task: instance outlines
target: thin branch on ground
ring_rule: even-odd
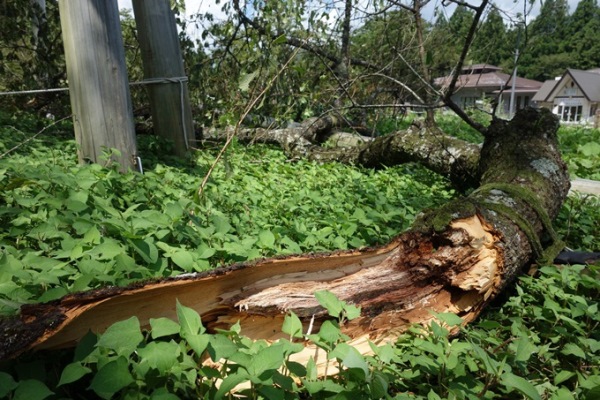
[[[234,131],[227,139],[201,183],[197,192],[199,199],[202,195],[206,185],[216,166],[232,142],[244,120],[250,112],[262,98],[286,69],[298,53],[300,49],[296,48],[290,57],[282,67],[278,71],[259,94],[253,100],[249,102],[240,118],[236,124]]]
[[[71,115],[60,119],[52,122],[52,123],[46,126],[41,130],[32,136],[8,150],[0,155],[0,160],[6,156],[37,137],[50,128],[65,120],[69,119],[73,116]],[[19,132],[24,133],[16,128],[11,126],[7,127]]]

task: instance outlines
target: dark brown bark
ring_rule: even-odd
[[[540,238],[553,232],[547,220],[555,217],[569,190],[568,173],[557,149],[556,131],[559,124],[550,112],[521,111],[511,122],[497,121],[491,126],[481,153],[480,171],[482,186],[467,197],[423,214],[409,230],[384,247],[317,255],[311,254],[263,260],[254,263],[237,265],[183,278],[142,284],[126,288],[103,290],[68,296],[52,303],[24,307],[19,318],[0,323],[0,359],[12,358],[25,350],[71,346],[89,330],[101,332],[114,322],[136,315],[145,327],[149,318],[163,317],[176,318],[175,308],[176,300],[198,311],[209,329],[223,328],[240,320],[243,334],[253,338],[277,339],[285,312],[294,311],[308,327],[309,321],[315,319],[314,332],[326,316],[312,294],[317,290],[328,289],[342,299],[362,307],[362,316],[344,325],[343,330],[360,351],[369,352],[367,341],[392,341],[412,323],[426,323],[434,318],[430,311],[456,313],[466,322],[473,320],[489,302],[533,260],[543,255]],[[313,348],[295,358],[301,361],[316,353]],[[322,355],[316,363],[324,362]]]

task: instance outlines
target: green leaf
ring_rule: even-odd
[[[271,231],[267,230],[264,230],[259,233],[259,240],[262,245],[267,248],[272,248],[275,242],[275,237]]]
[[[279,368],[283,365],[284,359],[283,349],[278,345],[275,344],[260,350],[257,354],[252,357],[251,362],[248,368],[248,371],[251,377],[258,377],[268,370],[275,370]]]
[[[371,395],[370,397],[373,399],[385,398],[388,393],[389,383],[387,376],[383,373],[378,371],[374,371],[369,387]]]
[[[88,331],[80,340],[75,349],[74,354],[74,361],[82,361],[95,350],[98,339],[98,336],[90,331]]]
[[[174,263],[183,269],[187,271],[193,271],[194,260],[192,255],[189,251],[183,250],[179,250],[174,253],[171,257]]]
[[[216,362],[224,358],[227,358],[234,354],[238,351],[238,347],[228,338],[222,334],[216,334],[211,337],[208,346],[208,352],[212,360]]]
[[[174,335],[180,333],[180,325],[176,322],[168,318],[161,317],[157,319],[151,318],[149,321],[151,328],[151,335],[152,339],[156,339],[161,337]]]
[[[327,310],[330,316],[337,318],[339,318],[343,310],[344,305],[342,301],[337,298],[334,294],[329,291],[325,290],[315,291],[314,295],[319,303],[319,304]]]
[[[216,252],[217,251],[213,248],[209,248],[207,247],[203,249],[200,249],[200,252],[198,256],[201,259],[207,259],[213,256]]]
[[[574,372],[570,371],[563,370],[556,374],[554,378],[554,384],[558,386],[559,385],[564,382],[568,380],[572,377],[576,375]]]
[[[600,144],[599,144],[595,142],[589,142],[584,145],[582,145],[578,146],[578,151],[582,153],[584,156],[589,157],[595,157],[600,155]]]
[[[583,350],[578,346],[572,343],[565,344],[565,345],[561,351],[562,354],[569,355],[573,355],[579,358],[583,359],[587,358]]]
[[[134,352],[143,339],[138,318],[134,316],[126,320],[115,323],[108,328],[100,337],[96,346],[114,350],[119,355],[128,356]]]
[[[272,44],[275,45],[283,44],[287,42],[287,38],[285,34],[283,34],[279,36],[272,41]]]
[[[200,333],[204,333],[205,330],[202,324],[201,319],[198,313],[194,310],[188,307],[184,306],[177,300],[176,310],[178,318],[179,323],[181,328],[181,336],[184,338],[196,336]]]
[[[237,386],[243,382],[248,381],[249,377],[248,373],[242,369],[240,369],[234,373],[230,374],[222,381],[216,394],[215,395],[215,399],[217,400],[221,399],[232,390]]]
[[[37,380],[31,379],[19,381],[12,398],[14,400],[42,400],[54,394],[45,384]]]
[[[342,336],[340,329],[338,325],[331,320],[324,321],[319,330],[318,335],[325,343],[331,344],[335,344]]]
[[[295,313],[291,312],[287,314],[284,320],[282,328],[282,332],[287,334],[294,338],[303,338],[303,328],[302,323]]]
[[[455,314],[453,313],[434,313],[434,314],[439,320],[443,322],[450,327],[456,326],[460,326],[462,324],[463,320]]]
[[[161,375],[163,375],[174,366],[178,362],[178,358],[181,352],[179,345],[173,341],[168,342],[150,342],[145,347],[138,349],[137,352],[142,362],[147,362],[150,367],[158,370]]]
[[[142,258],[146,263],[154,264],[158,259],[158,250],[154,243],[153,243],[152,239],[147,238],[143,240],[139,239],[134,239],[130,240],[133,247],[136,251]]]
[[[8,397],[8,393],[9,393],[16,388],[17,384],[14,380],[12,376],[4,372],[0,372],[0,398],[3,398]]]
[[[198,356],[202,356],[207,347],[210,340],[210,336],[206,334],[200,334],[196,335],[187,337],[186,340],[191,348]]]
[[[568,389],[561,387],[554,393],[550,399],[551,400],[575,400],[575,399],[572,394]]]
[[[170,391],[166,388],[160,388],[156,390],[155,390],[150,397],[150,400],[181,400],[179,399],[181,398],[174,394],[169,392]]]
[[[428,393],[427,396],[427,400],[442,400],[442,398],[436,393],[435,393],[432,388]]]
[[[57,386],[60,386],[66,384],[71,383],[78,380],[82,377],[91,372],[91,369],[82,365],[81,362],[77,361],[67,365],[62,372],[59,382]]]
[[[526,362],[537,349],[534,343],[526,336],[520,336],[516,341],[516,355],[515,357],[516,361],[521,361]]]
[[[344,311],[346,319],[350,321],[359,317],[361,313],[361,308],[351,304],[345,304],[344,307]]]
[[[368,366],[365,360],[363,355],[361,355],[357,349],[345,343],[341,343],[336,346],[336,348],[330,353],[330,357],[339,359],[344,366],[350,369],[356,369],[361,370],[363,374],[361,377],[364,381],[369,374]]]
[[[120,357],[115,360],[111,361],[100,368],[93,378],[89,388],[102,398],[107,399],[112,398],[114,394],[134,382],[134,380],[129,370],[128,360],[124,357]]]
[[[523,378],[513,374],[508,371],[500,376],[500,382],[508,388],[515,389],[523,394],[528,398],[534,400],[541,400],[541,397],[535,388],[530,382]]]
[[[258,70],[251,73],[246,74],[242,74],[240,80],[239,85],[239,89],[244,92],[248,91],[250,83],[255,79],[258,74]]]

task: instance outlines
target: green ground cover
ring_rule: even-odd
[[[140,151],[144,158],[146,174],[118,174],[113,167],[77,166],[70,124],[58,124],[0,159],[0,315],[13,315],[21,304],[51,300],[75,291],[209,269],[219,265],[271,255],[351,248],[384,243],[409,226],[420,209],[438,206],[456,195],[444,179],[413,164],[374,171],[347,166],[287,160],[279,150],[264,146],[245,147],[235,144],[214,172],[202,197],[196,192],[218,149],[201,151],[185,162],[166,159],[159,152],[164,145],[149,137],[140,137]],[[459,337],[449,337],[447,328],[460,322],[445,314],[438,325],[410,330],[396,345],[377,348],[373,357],[362,357],[345,344],[335,317],[328,329],[310,338],[345,367],[340,376],[316,380],[314,366],[293,364],[287,359],[298,347],[287,340],[270,347],[261,342],[251,343],[236,328],[215,336],[205,333],[195,312],[179,305],[179,321],[155,320],[151,332],[141,332],[136,319],[120,322],[100,337],[89,336],[76,351],[26,357],[0,367],[0,397],[16,398],[208,398],[229,397],[226,389],[242,382],[252,382],[240,393],[250,398],[509,398],[600,399],[600,343],[598,303],[598,266],[558,268],[547,266],[535,278],[525,277],[474,324],[462,329]],[[571,196],[563,208],[555,226],[571,248],[600,251],[600,199],[590,196]],[[560,128],[561,145],[572,172],[579,177],[598,179],[600,133],[594,130]],[[36,118],[0,116],[0,155],[22,142],[41,129]],[[352,318],[354,309],[322,296],[336,317]],[[202,366],[198,361],[205,357],[231,359],[220,369]],[[292,338],[299,335],[294,315],[290,315],[283,329]],[[459,137],[465,129],[454,120],[447,123]]]

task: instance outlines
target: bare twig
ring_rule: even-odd
[[[28,138],[22,142],[16,145],[2,154],[0,154],[0,159],[4,158],[7,155],[16,150],[20,147],[31,141],[51,127],[63,121],[72,117],[72,115],[57,120],[46,126],[41,130],[32,136]],[[9,125],[9,128],[11,128],[18,132],[23,132],[15,128]]]
[[[234,132],[229,136],[202,181],[197,192],[199,199],[202,195],[206,185],[214,169],[237,134],[243,121],[264,95],[273,85],[282,73],[286,70],[288,66],[298,53],[300,49],[296,48],[290,57],[282,67],[278,71],[259,94],[253,100],[249,102],[244,111],[244,112],[236,124]]]
[[[459,117],[472,127],[483,134],[485,135],[486,127],[470,118],[452,99],[451,97],[455,92],[456,85],[463,66],[472,43],[480,21],[485,9],[489,3],[489,0],[483,0],[480,6],[476,8],[476,11],[472,22],[464,42],[460,57],[455,67],[451,77],[450,83],[443,97],[443,100],[449,108],[453,110]]]

